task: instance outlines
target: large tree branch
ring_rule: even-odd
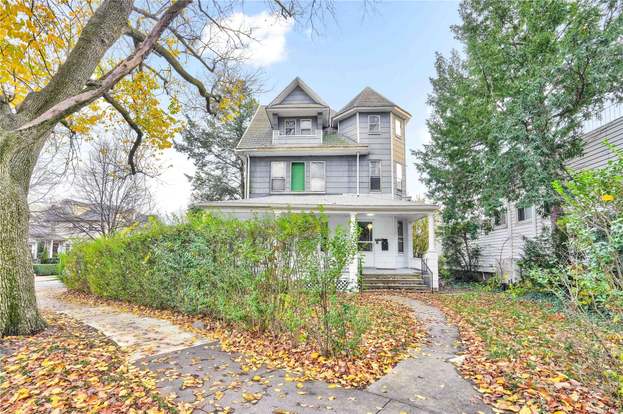
[[[136,137],[132,145],[128,155],[128,163],[130,167],[132,176],[138,172],[136,167],[135,160],[135,156],[138,149],[142,142],[143,132],[140,127],[132,118],[129,112],[115,99],[110,95],[110,94],[106,93],[103,96],[106,101],[121,115],[126,122],[136,133]]]
[[[162,33],[172,21],[193,0],[179,0],[171,5],[149,33],[131,55],[122,61],[112,70],[97,82],[96,86],[79,93],[56,104],[34,119],[21,126],[18,130],[24,130],[46,124],[52,126],[57,123],[66,116],[79,110],[97,99],[113,88],[118,82],[140,64],[153,49]]]
[[[156,43],[154,46],[154,51],[164,58],[181,77],[189,83],[196,87],[199,93],[206,101],[206,109],[209,114],[213,114],[213,110],[211,108],[211,101],[214,97],[207,89],[200,80],[196,78],[186,71],[183,66],[167,49]],[[143,42],[146,37],[143,33],[133,28],[131,28],[127,33],[130,37],[136,41]]]
[[[107,51],[119,38],[127,24],[133,1],[129,0],[105,0],[98,8],[85,25],[76,44],[70,52],[66,60],[59,68],[57,72],[41,91],[30,93],[18,109],[18,113],[25,119],[31,119],[68,98],[79,93],[93,74],[95,69]]]

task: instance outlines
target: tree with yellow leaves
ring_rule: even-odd
[[[126,122],[136,134],[127,158],[131,173],[141,172],[134,159],[137,149],[143,143],[163,149],[170,147],[174,136],[181,128],[177,115],[184,107],[178,96],[190,96],[187,102],[190,106],[200,100],[208,113],[214,115],[224,112],[238,99],[235,85],[238,80],[231,66],[243,60],[236,51],[254,33],[243,27],[229,27],[227,17],[235,11],[235,3],[209,0],[167,0],[143,2],[128,0],[1,0],[0,17],[0,336],[35,333],[46,325],[37,310],[30,254],[27,245],[29,213],[27,199],[32,172],[42,148],[53,132],[64,127],[74,136],[103,133],[109,125]],[[309,18],[319,14],[318,8],[305,8],[295,0],[267,2],[271,10],[285,19]]]

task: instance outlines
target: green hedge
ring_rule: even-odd
[[[60,273],[60,268],[58,264],[35,264],[34,263],[33,268],[35,275],[40,276],[55,275],[59,275]]]
[[[355,253],[355,242],[343,228],[329,235],[326,217],[309,214],[284,214],[274,219],[260,218],[243,221],[223,218],[205,213],[191,214],[186,223],[170,226],[153,221],[144,228],[123,232],[111,237],[75,244],[70,253],[62,256],[63,280],[69,288],[101,296],[159,308],[168,308],[191,314],[204,314],[251,329],[290,333],[299,339],[303,330],[305,340],[315,340],[324,352],[331,353],[355,349],[366,324],[360,310],[337,294],[337,280]]]

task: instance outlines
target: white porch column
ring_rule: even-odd
[[[54,240],[50,240],[49,243],[48,257],[51,258],[53,257],[53,248]]]
[[[358,272],[358,266],[359,256],[358,252],[354,255],[353,259],[349,265],[349,276],[348,291],[357,291],[359,287],[357,282]],[[351,235],[355,234],[357,230],[357,214],[351,211],[350,216],[350,229]]]
[[[407,254],[407,266],[410,268],[415,268],[416,264],[413,256],[413,226],[414,222],[409,220],[406,222],[407,228],[407,241],[406,246],[407,246],[405,254]]]
[[[431,272],[431,285],[434,290],[439,290],[438,256],[439,252],[437,252],[436,245],[436,239],[435,230],[436,230],[434,213],[428,213],[428,248],[427,252],[425,256],[427,264]]]

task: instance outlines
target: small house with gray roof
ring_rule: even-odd
[[[259,213],[323,211],[329,218],[330,226],[359,226],[359,253],[357,259],[344,271],[343,286],[353,288],[357,284],[358,262],[362,264],[364,279],[369,287],[423,287],[425,282],[433,289],[438,288],[437,253],[435,245],[432,216],[437,209],[435,205],[412,201],[406,194],[406,155],[405,136],[406,126],[411,114],[370,87],[366,87],[337,112],[303,81],[297,77],[268,104],[259,106],[236,149],[245,161],[246,193],[244,199],[198,204],[203,208],[233,214],[239,217],[249,217]],[[429,251],[423,258],[414,258],[412,243],[412,222],[430,216]]]

